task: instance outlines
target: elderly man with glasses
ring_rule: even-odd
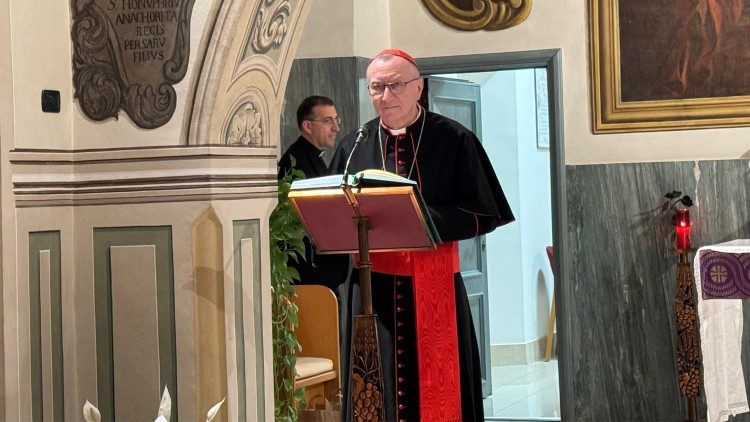
[[[484,420],[478,347],[465,287],[459,271],[457,241],[487,233],[515,219],[487,156],[476,136],[457,122],[424,109],[419,103],[424,85],[415,61],[409,54],[397,49],[388,49],[378,53],[367,68],[367,82],[372,104],[379,117],[367,123],[369,134],[352,155],[349,169],[351,173],[373,168],[392,172],[417,182],[442,241],[436,251],[372,254],[372,293],[374,312],[377,316],[383,373],[385,420],[464,421]],[[342,172],[354,145],[356,134],[350,134],[342,140],[330,165],[333,172]],[[358,401],[350,400],[355,420],[359,417]],[[359,280],[355,269],[351,280]]]

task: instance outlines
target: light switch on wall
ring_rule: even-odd
[[[41,96],[41,100],[42,112],[60,113],[60,92],[56,90],[42,90]]]

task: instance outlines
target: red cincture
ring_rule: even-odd
[[[371,254],[372,270],[376,272],[412,277],[414,290],[419,372],[420,398],[420,418],[426,421],[461,421],[461,400],[459,362],[457,338],[455,288],[454,283],[454,273],[459,272],[458,247],[457,242],[449,242],[439,245],[436,251],[377,253]]]

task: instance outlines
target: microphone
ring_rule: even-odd
[[[369,135],[369,130],[366,125],[362,125],[357,131],[357,137],[354,144],[352,149],[347,159],[343,174],[342,187],[347,185],[347,180],[349,165],[354,153],[357,148]]]

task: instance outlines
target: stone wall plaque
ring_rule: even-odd
[[[190,38],[190,19],[194,0],[70,0],[73,11],[73,25],[71,33],[73,44],[74,95],[86,116],[99,122],[110,117],[118,118],[119,109],[123,109],[138,127],[148,129],[158,128],[170,120],[176,108],[176,94],[172,85],[182,80],[187,70]]]

